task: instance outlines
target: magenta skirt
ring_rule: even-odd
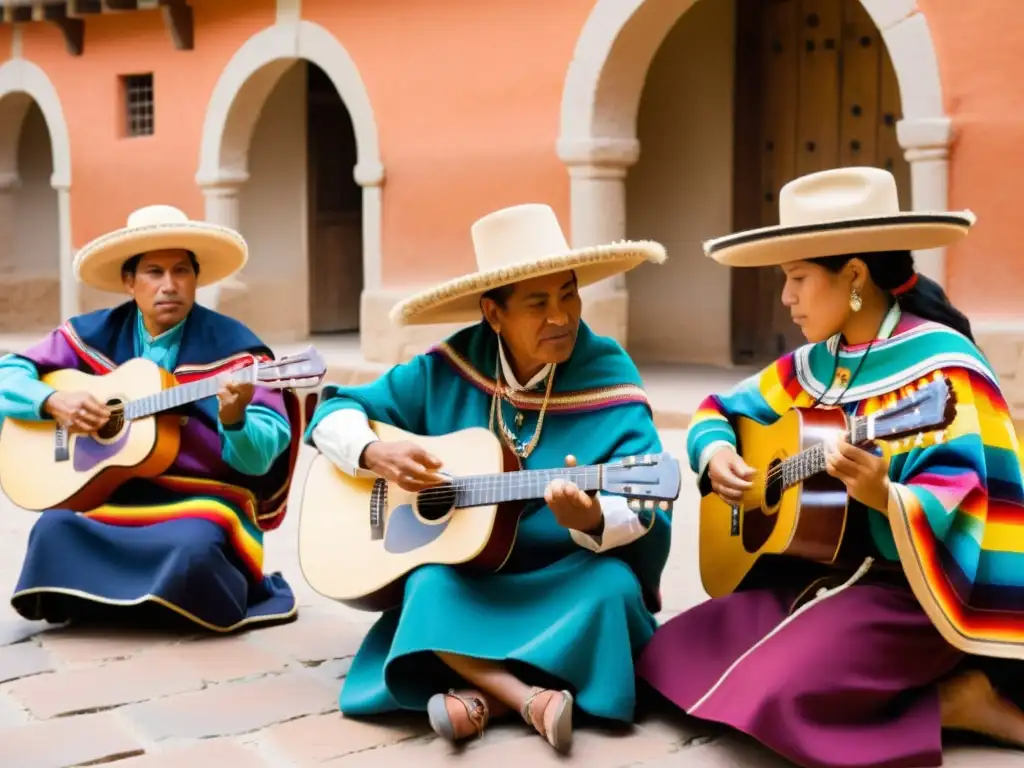
[[[964,657],[941,637],[906,586],[859,582],[792,609],[799,592],[792,589],[757,589],[710,600],[666,622],[659,628],[639,659],[638,676],[691,716],[728,725],[751,736],[788,759],[805,768],[921,768],[941,765],[941,730],[937,680],[950,672]]]

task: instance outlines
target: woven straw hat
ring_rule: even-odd
[[[947,246],[965,237],[976,219],[972,212],[900,212],[896,184],[891,172],[871,167],[851,167],[813,173],[793,180],[782,188],[779,198],[780,225],[732,234],[704,242],[704,253],[722,264],[737,267],[773,266],[794,261],[844,254],[925,249]]]
[[[476,221],[471,230],[478,270],[416,294],[395,305],[391,312],[391,320],[399,325],[466,322],[480,319],[480,296],[489,290],[540,276],[573,270],[581,287],[627,271],[647,261],[661,263],[666,260],[665,248],[658,243],[649,241],[626,241],[571,250],[551,207],[541,204],[525,204],[498,210]]]
[[[123,263],[136,255],[159,250],[182,249],[193,252],[200,266],[197,286],[207,285],[225,279],[243,267],[247,260],[247,244],[240,234],[231,229],[199,221],[190,220],[181,210],[168,205],[153,205],[136,210],[129,215],[126,227],[98,237],[78,251],[74,261],[75,272],[80,280],[98,289],[113,292],[123,292],[124,288],[121,273]]]

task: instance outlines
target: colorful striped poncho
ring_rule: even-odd
[[[996,377],[981,352],[966,338],[950,328],[905,314],[894,308],[852,384],[839,401],[848,413],[868,414],[889,406],[940,374],[951,382],[957,401],[957,417],[939,440],[927,435],[922,442],[907,440],[894,443],[889,474],[892,490],[887,514],[869,509],[869,526],[875,545],[888,560],[899,560],[917,599],[947,642],[969,654],[1024,659],[1024,489],[1016,434]],[[729,418],[742,415],[768,425],[791,407],[809,407],[824,393],[823,403],[832,404],[863,356],[867,345],[838,348],[838,339],[799,348],[743,382],[729,394],[708,396],[694,415],[687,441],[691,466],[701,477],[716,446],[736,444]]]

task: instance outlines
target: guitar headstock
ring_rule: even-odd
[[[316,349],[311,346],[301,352],[261,363],[257,366],[255,384],[270,388],[309,388],[317,386],[327,374],[326,363]]]
[[[956,415],[956,396],[949,380],[943,376],[938,376],[927,384],[922,386],[893,405],[869,416],[875,438],[894,441],[924,432],[944,430],[951,425]]]
[[[667,452],[659,454],[636,455],[603,465],[601,488],[606,493],[627,497],[634,511],[639,511],[641,507],[651,510],[656,504],[665,510],[670,509],[674,500],[678,498],[681,486],[680,463]]]

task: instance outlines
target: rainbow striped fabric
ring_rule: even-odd
[[[937,628],[952,645],[970,654],[1024,659],[1024,490],[1018,440],[996,377],[981,352],[967,338],[944,326],[905,315],[896,318],[893,333],[875,341],[851,387],[841,397],[843,375],[856,370],[867,345],[840,348],[837,339],[797,349],[738,385],[731,393],[710,396],[700,404],[687,436],[690,465],[700,477],[716,447],[736,444],[729,418],[740,415],[768,425],[792,407],[810,407],[821,394],[829,405],[836,400],[850,413],[869,414],[893,404],[939,374],[950,380],[957,399],[957,417],[938,441],[931,435],[922,442],[904,441],[893,445],[889,475],[894,491],[887,512],[870,511],[870,530],[883,556],[901,562],[913,592]],[[839,374],[833,378],[837,353]]]

